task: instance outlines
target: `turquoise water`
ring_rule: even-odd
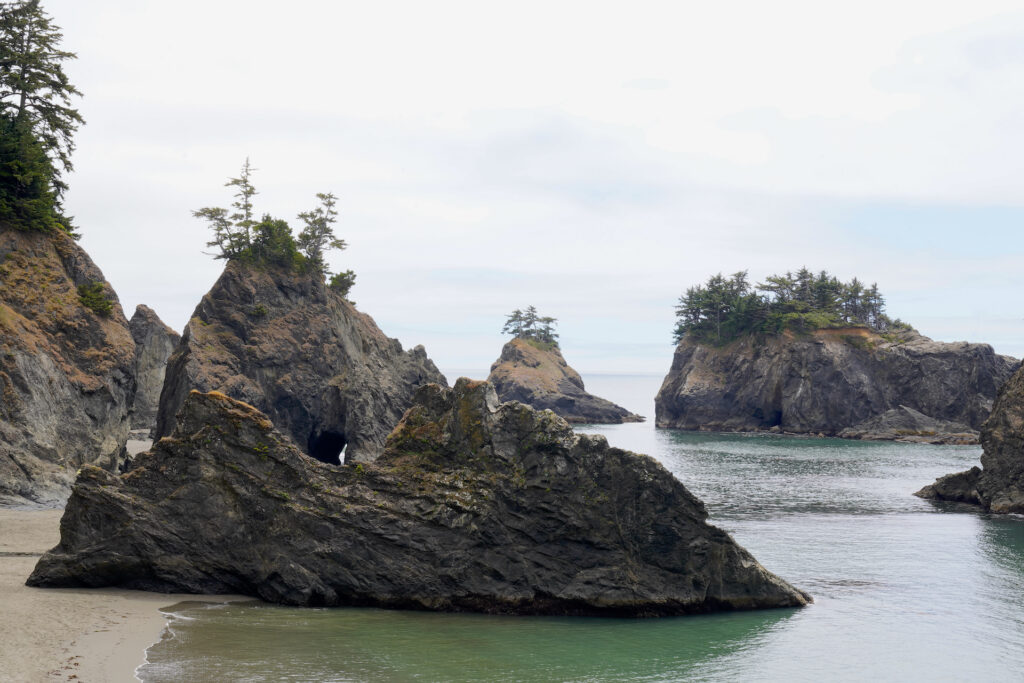
[[[303,610],[252,603],[217,605],[186,603],[169,608],[169,627],[140,672],[145,681],[624,681],[1024,680],[1024,518],[988,516],[962,506],[931,504],[910,494],[939,475],[976,464],[981,449],[769,436],[717,435],[658,431],[650,424],[584,427],[580,430],[604,434],[613,445],[654,455],[706,502],[713,522],[729,531],[768,568],[812,594],[817,602],[810,608],[655,620],[487,617],[360,609]],[[588,388],[654,420],[652,398],[660,377],[586,377]]]

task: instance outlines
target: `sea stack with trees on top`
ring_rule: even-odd
[[[582,378],[565,360],[560,351],[555,318],[540,315],[532,304],[524,310],[517,309],[508,315],[502,331],[514,338],[505,344],[499,358],[491,367],[488,379],[494,386],[501,401],[518,401],[540,410],[548,408],[570,423],[614,424],[644,421],[643,417],[635,414],[609,401],[586,392]]]
[[[656,398],[656,425],[661,428],[727,431],[775,431],[845,437],[945,443],[978,443],[978,430],[989,414],[998,389],[1016,369],[1018,360],[996,354],[988,344],[934,342],[901,321],[887,317],[884,299],[875,284],[867,288],[856,278],[846,284],[825,271],[815,274],[803,268],[796,273],[772,276],[752,287],[745,272],[712,276],[705,285],[689,288],[677,306],[676,348],[672,366]]]
[[[355,277],[351,270],[330,276],[325,265],[325,251],[347,246],[332,231],[337,216],[333,194],[318,194],[319,206],[298,216],[305,226],[296,238],[287,222],[267,215],[256,219],[251,167],[247,159],[238,178],[229,179],[227,185],[236,189],[232,210],[208,206],[193,213],[208,222],[214,234],[209,245],[227,263],[223,273],[196,308],[168,365],[157,417],[156,438],[171,435],[177,414],[191,390],[218,391],[262,409],[306,454],[335,465],[340,459],[370,461],[383,449],[385,438],[408,408],[416,387],[429,382],[447,384],[421,345],[404,352],[398,340],[386,337],[371,318],[346,299]]]

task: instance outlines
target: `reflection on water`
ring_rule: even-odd
[[[693,619],[630,620],[589,618],[525,618],[382,611],[371,609],[298,610],[254,603],[205,608],[193,603],[169,608],[174,612],[165,644],[152,649],[144,679],[151,681],[225,680],[225,676],[248,681],[397,681],[416,680],[513,681],[672,680],[697,674],[695,669],[721,655],[734,653],[789,619],[795,610],[729,614]]]
[[[940,475],[975,465],[981,449],[772,436],[696,434],[654,430],[653,410],[637,404],[657,391],[657,378],[586,377],[588,388],[652,419],[646,424],[583,427],[579,430],[604,434],[613,445],[653,455],[707,503],[712,522],[728,530],[767,567],[813,595],[817,603],[805,609],[652,620],[574,619],[451,615],[359,609],[301,610],[253,603],[214,607],[180,605],[162,642],[150,649],[145,681],[408,681],[614,681],[1024,680],[1024,519],[984,515],[964,506],[926,502],[910,495]]]

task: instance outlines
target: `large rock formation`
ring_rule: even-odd
[[[452,391],[434,384],[422,387],[376,463],[331,467],[305,456],[257,410],[216,393],[192,393],[183,405],[174,434],[134,460],[131,470],[120,476],[89,466],[82,470],[62,520],[60,544],[40,560],[28,583],[34,586],[120,586],[146,590],[249,594],[274,602],[298,605],[356,605],[511,613],[659,615],[806,604],[809,598],[763,568],[725,532],[707,524],[705,506],[655,460],[610,447],[602,436],[577,435],[563,419],[514,402],[499,405],[491,384],[460,379]]]
[[[131,428],[137,430],[151,430],[155,427],[160,396],[163,384],[168,359],[180,342],[180,335],[163,323],[154,311],[149,307],[139,304],[128,324],[136,345],[135,368],[137,387],[131,415]]]
[[[883,440],[950,445],[972,445],[978,443],[979,432],[959,423],[934,419],[909,407],[901,405],[839,432],[838,436],[843,438],[873,440]]]
[[[933,421],[928,429],[916,430],[906,413],[889,415],[888,426],[913,432],[938,430],[931,437],[941,440],[944,435],[964,434],[963,429],[977,430],[987,417],[999,386],[1015,371],[1017,360],[996,354],[987,344],[939,343],[910,331],[888,339],[866,329],[866,328],[822,329],[803,336],[791,332],[765,337],[746,336],[720,348],[703,344],[686,337],[678,344],[670,370],[656,398],[657,427],[730,431],[768,430],[836,435],[851,427],[849,435],[870,436],[871,419],[903,406]]]
[[[504,345],[500,357],[491,367],[488,381],[493,383],[501,401],[519,401],[540,410],[549,409],[570,423],[608,423],[639,422],[645,419],[609,401],[586,392],[581,376],[567,364],[557,346],[543,344],[516,337]]]
[[[278,428],[289,434],[305,452],[326,462],[336,463],[343,448],[345,460],[371,461],[382,449],[387,436],[410,405],[415,388],[429,382],[447,383],[420,345],[405,353],[397,339],[386,338],[371,318],[325,286],[320,275],[297,273],[269,265],[255,266],[231,260],[211,290],[202,299],[188,323],[178,348],[169,360],[158,413],[156,439],[171,433],[175,416],[190,391],[219,391],[266,411]]]
[[[134,371],[135,345],[115,293],[86,253],[67,235],[17,231],[0,223],[0,443],[0,502],[56,504],[68,496],[76,469],[85,464],[114,468],[123,454],[129,428],[129,411],[135,390]],[[112,305],[108,317],[98,314],[81,303],[78,285],[95,286]]]
[[[981,429],[982,457],[982,468],[974,467],[968,471],[944,476],[915,494],[921,497],[977,504],[991,512],[1024,514],[1024,366],[1000,389],[990,416]]]

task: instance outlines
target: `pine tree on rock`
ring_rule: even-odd
[[[297,243],[299,248],[306,256],[312,268],[324,272],[326,268],[324,257],[325,249],[333,249],[344,250],[347,246],[346,241],[336,238],[332,229],[337,220],[336,197],[332,193],[316,193],[321,205],[310,211],[301,213],[297,216],[306,224],[298,236]]]
[[[0,175],[0,198],[6,217],[21,228],[47,231],[59,226],[71,233],[70,221],[60,214],[60,200],[67,187],[60,174],[72,171],[71,155],[74,149],[73,136],[84,120],[78,111],[71,106],[73,96],[81,96],[80,92],[69,80],[62,67],[63,62],[75,58],[76,54],[59,49],[63,35],[43,9],[39,0],[24,0],[0,4],[0,132],[4,135],[2,164],[5,168]],[[46,218],[38,218],[46,203],[49,207]],[[49,169],[39,157],[40,149],[47,158]],[[34,222],[25,223],[29,216],[35,216]],[[30,144],[26,136],[31,137],[36,144]]]

